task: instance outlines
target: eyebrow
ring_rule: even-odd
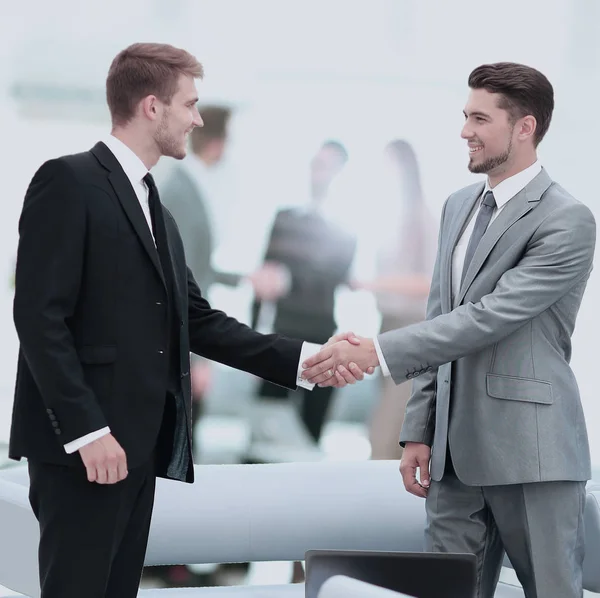
[[[478,116],[483,117],[488,119],[491,118],[489,114],[486,113],[481,111],[474,111],[469,114],[467,114],[467,112],[463,110],[463,114],[466,118],[469,116]]]

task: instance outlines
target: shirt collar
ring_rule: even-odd
[[[508,201],[514,197],[521,191],[538,175],[542,168],[540,161],[536,159],[536,162],[522,171],[502,181],[492,189],[487,179],[483,194],[483,197],[488,190],[493,191],[494,198],[498,209],[502,208]]]
[[[133,186],[139,183],[149,171],[139,157],[124,143],[113,135],[109,135],[104,141],[119,163]]]

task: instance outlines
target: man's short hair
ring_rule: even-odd
[[[512,122],[527,115],[532,115],[536,119],[537,125],[535,132],[534,141],[536,146],[541,142],[549,128],[554,107],[554,97],[553,88],[546,76],[536,69],[522,64],[507,62],[500,62],[492,64],[486,64],[478,67],[471,72],[468,81],[469,87],[473,89],[484,89],[492,93],[498,93],[501,97],[499,107],[507,111]]]
[[[204,75],[203,67],[196,58],[186,51],[167,44],[151,43],[136,43],[121,51],[114,59],[110,67],[106,83],[106,95],[113,125],[124,125],[134,117],[136,107],[141,100],[149,95],[154,95],[161,101],[168,105],[177,91],[180,76],[185,75],[201,79]]]

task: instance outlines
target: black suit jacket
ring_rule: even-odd
[[[278,212],[273,225],[264,259],[285,265],[291,277],[291,286],[289,292],[277,301],[274,330],[288,334],[301,334],[307,340],[319,343],[326,342],[336,328],[334,309],[335,292],[339,285],[347,283],[356,248],[356,238],[316,211],[300,209],[285,209]],[[257,299],[253,307],[253,325],[256,325],[261,303]]]
[[[63,445],[107,425],[126,452],[130,469],[152,457],[163,417],[170,355],[165,350],[169,340],[167,290],[152,236],[132,186],[116,158],[102,142],[90,151],[46,162],[35,175],[27,191],[19,224],[20,239],[17,258],[14,318],[20,345],[9,454],[12,459],[27,458],[56,464],[82,465],[78,452],[67,456]],[[181,390],[185,403],[185,417],[175,425],[185,426],[191,447],[191,394],[189,374],[189,351],[293,389],[302,342],[273,335],[261,335],[220,311],[211,308],[200,292],[186,264],[182,242],[174,219],[164,210],[175,289],[174,321],[180,327],[178,355]],[[193,482],[192,465],[180,479]]]

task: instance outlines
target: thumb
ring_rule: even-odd
[[[420,482],[423,487],[428,488],[430,484],[429,462],[428,458],[427,460],[422,459],[419,463],[420,475]]]
[[[349,331],[348,332],[341,334],[341,340],[346,340],[350,343],[356,345],[360,345],[360,340],[353,332]]]

